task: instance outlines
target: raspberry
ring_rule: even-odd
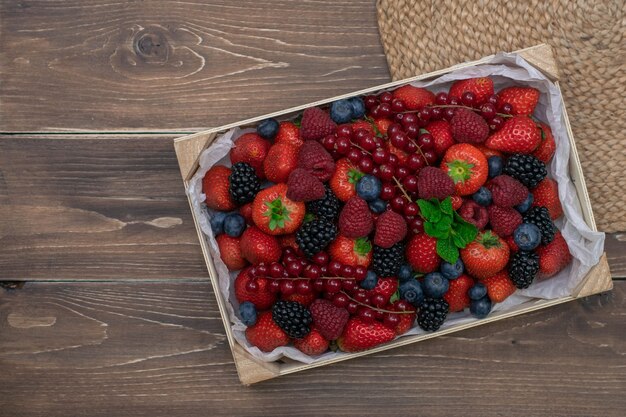
[[[507,175],[499,175],[493,179],[487,184],[487,188],[491,191],[493,204],[502,207],[512,207],[523,203],[529,192],[527,187],[517,180]]]
[[[461,217],[468,222],[474,225],[479,229],[483,229],[489,221],[488,213],[486,208],[476,203],[475,201],[467,199],[463,203],[458,212]]]
[[[328,114],[319,108],[315,107],[312,107],[304,110],[301,123],[300,132],[301,137],[305,140],[319,140],[330,134],[335,132],[337,125],[332,120]]]
[[[373,230],[373,220],[367,202],[359,197],[356,196],[349,199],[340,213],[338,224],[340,232],[343,236],[351,238],[357,238],[366,236]]]
[[[434,167],[426,167],[421,169],[418,175],[418,184],[419,198],[424,199],[434,198],[443,199],[454,194],[455,190],[455,186],[453,180],[441,169]]]
[[[489,217],[492,229],[495,233],[501,237],[510,236],[522,222],[522,215],[516,210],[509,207],[501,207],[493,205],[488,208]]]
[[[306,202],[320,199],[325,196],[325,188],[323,183],[316,177],[304,169],[300,168],[297,168],[289,174],[287,185],[288,187],[286,196],[293,201],[304,201]]]
[[[310,309],[314,324],[320,333],[328,340],[335,340],[342,334],[343,329],[349,318],[349,314],[346,309],[335,306],[331,301],[323,299],[317,299],[311,304]]]
[[[385,248],[389,248],[403,239],[407,233],[407,224],[403,217],[399,214],[390,210],[381,214],[376,221],[376,229],[375,236],[373,241],[375,245]]]
[[[455,114],[450,121],[451,129],[453,137],[457,142],[464,143],[474,143],[472,144],[482,143],[486,140],[489,134],[489,127],[487,123],[483,118],[473,111],[461,108],[456,110]]]
[[[332,157],[322,145],[315,141],[306,141],[300,149],[298,156],[297,166],[306,170],[323,182],[328,181],[332,176],[335,170],[335,163]]]

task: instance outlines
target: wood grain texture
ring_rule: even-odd
[[[2,61],[0,90],[2,131],[93,131],[97,130],[186,131],[216,126],[378,84],[390,79],[379,37],[373,0],[314,0],[291,2],[280,0],[263,0],[191,2],[161,0],[117,3],[100,0],[20,1],[2,0],[0,4],[0,57]]]
[[[626,406],[626,375],[623,371],[626,344],[623,338],[623,312],[625,308],[626,282],[617,282],[615,291],[455,334],[338,364],[282,377],[247,388],[239,384],[210,287],[206,283],[96,284],[55,284],[49,283],[27,284],[23,289],[0,293],[0,414],[10,416],[60,416],[86,414],[97,416],[193,416],[200,415],[223,416],[284,415],[317,416],[407,415],[442,416],[621,416]]]
[[[136,137],[129,141],[126,136],[71,137],[67,136],[50,138],[9,136],[0,138],[0,280],[34,280],[199,279],[207,279],[206,270],[172,146],[172,137]]]
[[[0,135],[0,280],[105,280],[208,279],[177,164],[171,136],[136,136],[130,141],[126,135]],[[607,235],[606,248],[613,277],[626,277],[626,238],[624,234]]]

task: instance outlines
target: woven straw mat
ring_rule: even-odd
[[[625,1],[513,0],[509,1],[397,0],[378,0],[377,7],[380,32],[392,77],[396,80],[447,67],[502,51],[511,51],[543,43],[552,45],[559,66],[561,86],[581,160],[598,228],[607,232],[626,230],[626,74],[624,70],[626,54],[626,36]]]

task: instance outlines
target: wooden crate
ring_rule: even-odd
[[[258,361],[234,340],[230,322],[226,309],[227,302],[218,289],[218,277],[202,231],[192,210],[197,231],[212,285],[215,289],[215,293],[240,380],[244,384],[251,384],[271,378],[369,354],[413,343],[548,307],[612,289],[612,282],[605,253],[575,290],[572,296],[551,300],[537,300],[525,303],[506,311],[494,312],[484,319],[469,323],[456,325],[433,333],[401,337],[388,343],[366,351],[342,355],[340,358],[324,360],[309,365],[285,358],[279,361],[270,363]],[[174,144],[186,190],[190,180],[198,168],[198,159],[202,151],[207,148],[218,135],[235,127],[249,127],[269,117],[282,117],[299,112],[308,107],[322,105],[343,98],[371,93],[415,81],[434,78],[457,69],[486,62],[491,56],[482,59],[457,65],[449,68],[339,96],[212,129],[176,139]],[[583,217],[591,229],[597,230],[570,124],[563,105],[564,118],[571,149],[569,165],[571,177],[575,186],[581,205]],[[558,69],[550,46],[543,44],[521,50],[516,52],[558,85]]]

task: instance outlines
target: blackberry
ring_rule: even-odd
[[[403,243],[399,242],[389,248],[384,248],[374,245],[373,254],[372,268],[375,273],[381,277],[386,277],[397,276],[402,265],[406,263],[404,257],[404,250],[405,248]]]
[[[520,289],[524,289],[530,286],[539,270],[539,257],[535,252],[519,250],[513,255],[509,270],[509,275],[515,286]]]
[[[326,220],[332,222],[336,220],[339,214],[341,206],[340,201],[328,186],[326,186],[326,193],[323,198],[306,203],[306,211]]]
[[[449,309],[449,304],[444,299],[438,298],[431,298],[429,297],[424,299],[419,308],[419,312],[417,318],[418,325],[425,331],[437,331],[446,319]]]
[[[260,181],[253,167],[246,163],[240,162],[233,165],[231,173],[229,177],[229,191],[231,196],[236,204],[241,205],[253,201],[260,188]]]
[[[515,154],[509,157],[504,168],[504,173],[516,179],[529,188],[533,188],[547,176],[547,171],[544,163],[532,155],[520,154]]]
[[[553,241],[557,229],[551,218],[547,208],[540,206],[531,207],[531,208],[523,214],[523,223],[530,223],[536,225],[539,229],[541,233],[541,242],[545,245]]]
[[[337,228],[333,223],[324,219],[315,219],[302,225],[296,233],[296,242],[298,246],[306,256],[311,257],[313,256],[325,248],[329,243],[333,241],[337,233]]]
[[[307,335],[311,331],[309,326],[313,321],[312,316],[309,310],[301,304],[295,301],[290,301],[282,300],[275,303],[272,309],[272,317],[275,323],[289,336],[293,338],[301,338]]]

